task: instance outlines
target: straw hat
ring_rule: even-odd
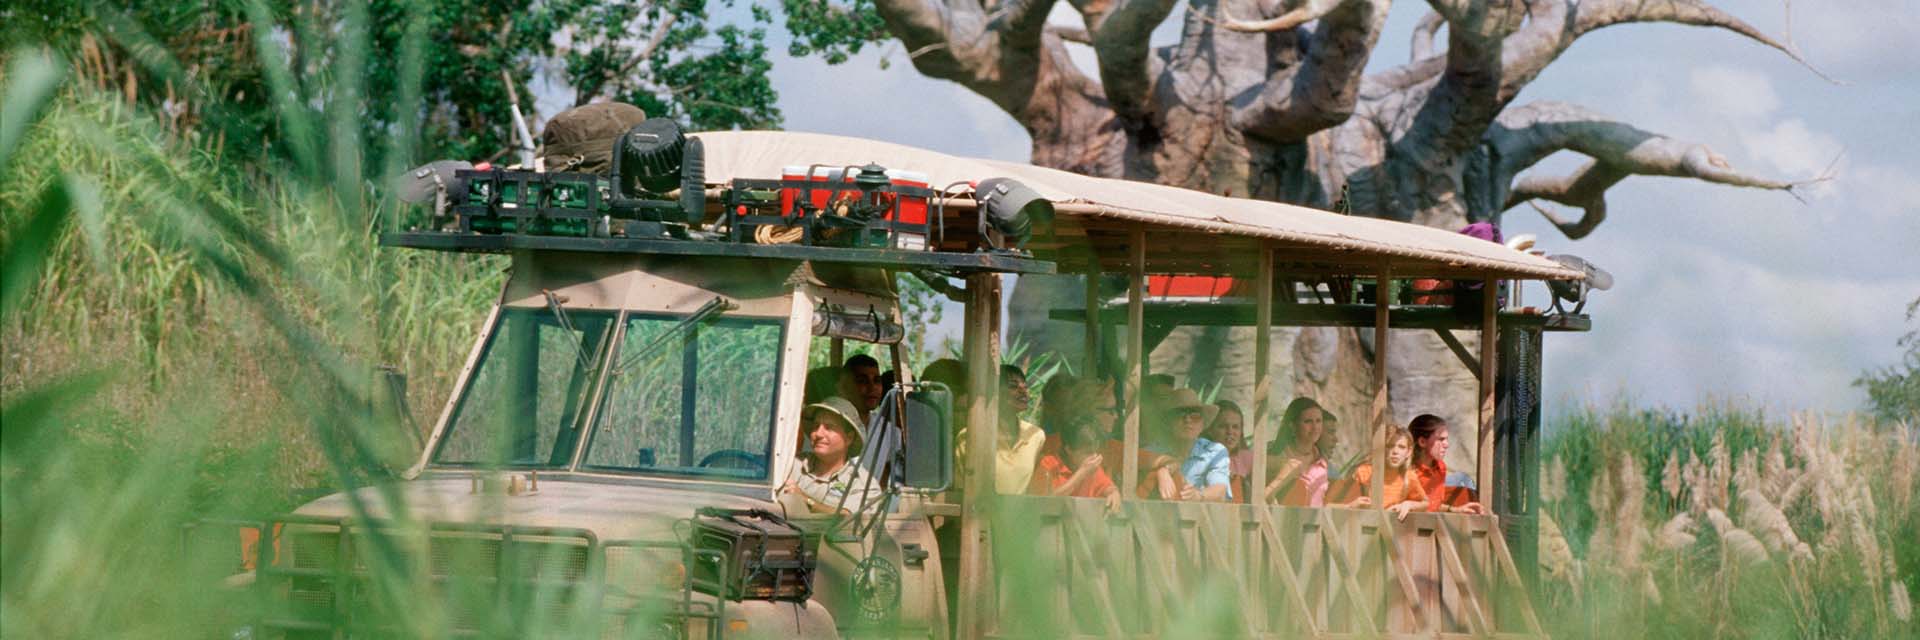
[[[849,400],[838,396],[830,396],[804,408],[801,414],[804,422],[802,426],[803,432],[811,429],[811,421],[806,419],[820,411],[829,411],[845,424],[849,436],[848,453],[849,458],[860,455],[864,448],[864,431],[858,418],[859,412]]]
[[[1203,402],[1195,391],[1189,388],[1178,388],[1172,392],[1165,407],[1170,414],[1187,411],[1196,411],[1201,413],[1203,423],[1211,424],[1219,409],[1214,405]]]

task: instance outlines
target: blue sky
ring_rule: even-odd
[[[1570,243],[1528,209],[1508,212],[1507,233],[1536,233],[1550,248],[1584,255],[1616,274],[1617,286],[1591,303],[1595,331],[1548,342],[1547,392],[1565,407],[1620,398],[1687,409],[1709,398],[1756,402],[1773,409],[1837,411],[1860,407],[1865,397],[1849,383],[1864,369],[1894,363],[1906,304],[1920,295],[1920,55],[1920,8],[1911,0],[1854,0],[1793,5],[1792,38],[1815,64],[1847,84],[1831,85],[1778,53],[1724,32],[1669,25],[1628,25],[1589,34],[1522,94],[1518,102],[1547,99],[1576,102],[1651,131],[1708,144],[1740,168],[1775,177],[1811,178],[1840,156],[1837,178],[1804,193],[1805,204],[1783,193],[1735,189],[1679,179],[1634,177],[1609,191],[1610,219],[1588,238]],[[984,99],[955,84],[922,77],[912,69],[898,43],[887,43],[839,66],[781,56],[774,76],[788,128],[890,140],[961,155],[1025,161],[1030,141],[1019,125]],[[1377,68],[1405,62],[1411,25],[1428,9],[1423,2],[1397,2],[1372,63]],[[1788,32],[1780,2],[1724,1],[1717,4],[1774,35]],[[1572,168],[1581,158],[1563,153],[1543,166],[1550,170]],[[1161,43],[1175,39],[1171,21],[1155,33]],[[1062,2],[1055,21],[1078,21]]]

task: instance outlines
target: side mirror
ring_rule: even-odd
[[[952,432],[950,428],[952,412],[952,393],[946,386],[936,383],[921,383],[905,395],[905,413],[903,422],[902,453],[904,467],[901,481],[906,488],[934,493],[950,488],[954,473]]]

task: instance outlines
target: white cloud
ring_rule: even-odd
[[[1909,232],[1910,245],[1920,252],[1920,176],[1913,170],[1889,166],[1859,164],[1844,167],[1835,181],[1840,188],[1848,192],[1852,201],[1858,205],[1851,209],[1866,218],[1903,227]]]
[[[1843,146],[1831,136],[1811,130],[1803,119],[1791,118],[1778,122],[1768,129],[1747,132],[1745,143],[1749,153],[1768,162],[1778,171],[1791,176],[1807,176],[1816,175],[1828,166]]]
[[[1695,103],[1703,106],[1705,110],[1716,116],[1733,118],[1743,122],[1751,122],[1771,115],[1781,104],[1769,78],[1756,71],[1713,65],[1694,69],[1689,76],[1689,89]]]

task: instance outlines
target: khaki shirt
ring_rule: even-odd
[[[814,475],[806,469],[807,462],[795,467],[791,480],[801,492],[815,501],[831,507],[843,508],[849,512],[859,512],[863,506],[869,511],[877,509],[882,496],[880,489],[860,467],[858,457],[849,460],[833,473],[823,476]]]

